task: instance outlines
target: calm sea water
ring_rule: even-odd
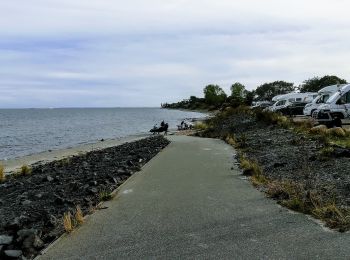
[[[80,108],[76,109],[0,109],[0,160],[8,159],[50,150],[66,148],[81,144],[92,143],[101,139],[120,138],[138,134],[147,133],[157,122],[158,126],[162,119],[169,123],[169,128],[175,128],[183,119],[204,117],[206,115],[201,113],[170,110],[155,108]]]

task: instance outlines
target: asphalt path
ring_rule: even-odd
[[[47,250],[40,259],[350,259],[350,234],[331,231],[324,228],[314,220],[302,214],[294,213],[277,205],[275,201],[265,198],[264,194],[256,190],[248,181],[243,178],[238,167],[234,163],[235,150],[220,140],[180,136],[170,136],[171,144],[143,167],[142,171],[134,175],[123,185],[114,199],[106,203],[107,209],[100,210],[88,217],[86,223],[71,234],[65,236]]]

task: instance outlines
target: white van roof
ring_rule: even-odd
[[[300,98],[311,97],[318,94],[317,92],[313,92],[299,93],[294,92],[292,93],[285,94],[283,95],[279,95],[272,98],[272,101],[277,101],[285,99],[296,98]]]
[[[335,84],[337,85],[333,85],[327,86],[319,90],[318,93],[319,95],[329,93],[334,93],[340,89],[344,86],[348,84]]]

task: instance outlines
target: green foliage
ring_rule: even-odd
[[[265,83],[261,85],[255,90],[255,94],[258,95],[258,99],[261,100],[271,100],[274,96],[289,93],[295,90],[294,84],[292,83],[287,82],[283,81],[277,81],[269,83]]]
[[[245,94],[245,86],[242,84],[238,82],[237,82],[233,84],[230,89],[231,89],[231,97],[238,100],[242,102],[244,98]]]
[[[198,122],[194,125],[194,129],[195,129],[200,131],[205,130],[209,127],[208,126],[206,123],[202,122]]]
[[[255,91],[246,91],[244,103],[246,104],[244,105],[251,106],[255,96]]]
[[[105,190],[101,190],[99,193],[99,200],[102,201],[108,201],[112,199],[112,195],[109,191]]]
[[[342,79],[336,76],[332,75],[331,76],[327,75],[325,76],[321,77],[323,78],[315,77],[311,78],[304,81],[303,84],[300,89],[301,92],[316,92],[323,88],[327,86],[338,84],[343,84],[347,83],[345,79]]]
[[[221,87],[217,85],[211,85],[213,84],[206,86],[203,91],[204,93],[206,103],[210,105],[217,106],[221,104],[226,100],[227,96]]]

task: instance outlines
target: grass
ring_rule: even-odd
[[[235,135],[229,135],[231,134],[227,135],[225,139],[226,143],[227,143],[232,146],[235,147],[236,147],[237,143],[236,144],[236,140],[234,136]]]
[[[99,192],[99,197],[100,201],[108,201],[112,199],[112,197],[111,193],[105,190],[103,190]]]
[[[5,179],[6,179],[4,166],[1,164],[0,165],[0,183],[5,181]]]
[[[76,209],[75,214],[74,216],[77,223],[78,224],[80,225],[84,223],[84,217],[81,209],[80,206],[77,206]]]
[[[208,125],[203,122],[198,122],[194,125],[194,129],[196,130],[203,131],[201,130],[206,130],[208,127]]]
[[[326,157],[326,158],[330,157],[333,153],[334,152],[334,148],[330,146],[327,146],[325,147],[320,150],[320,154],[322,157]]]
[[[23,165],[20,170],[20,175],[24,176],[29,175],[30,175],[32,171],[30,167],[27,165]]]
[[[240,164],[244,175],[249,176],[254,186],[263,186],[267,196],[277,200],[279,204],[295,211],[310,215],[325,222],[328,227],[342,231],[350,230],[350,208],[344,207],[339,207],[332,195],[331,188],[320,189],[311,187],[306,184],[284,180],[272,180],[265,177],[262,169],[256,161],[247,158],[241,153],[239,157]],[[338,145],[346,148],[350,148],[350,132],[340,128],[335,128],[329,129],[325,126],[321,126],[313,127],[313,123],[311,120],[293,122],[286,117],[276,113],[258,110],[253,112],[256,120],[271,125],[292,129],[300,134],[319,140],[325,144],[319,151],[321,157],[328,158],[334,153],[334,145]],[[240,143],[244,146],[248,145],[247,138],[244,134],[240,137],[234,136],[233,129],[227,132],[221,132],[221,136],[225,136],[225,141],[229,144],[237,148],[241,148]],[[237,109],[233,109],[229,108],[212,122],[222,122],[229,114],[238,113]],[[312,173],[310,169],[305,168],[305,171]],[[243,109],[243,113],[250,113],[244,111]]]
[[[302,185],[289,181],[274,181],[267,184],[266,193],[268,197],[278,200],[280,204],[292,210],[308,214],[325,222],[328,227],[335,229],[337,229],[342,232],[348,230],[350,227],[350,209],[346,208],[339,208],[336,204],[335,200],[333,199],[329,195],[325,196],[316,191],[311,191]]]
[[[68,233],[72,232],[74,229],[74,227],[72,217],[70,212],[66,212],[68,213],[64,213],[63,220],[63,222],[64,230]]]
[[[64,229],[67,233],[71,233],[76,227],[83,224],[84,222],[84,217],[81,209],[80,206],[76,206],[76,209],[74,213],[74,218],[71,213],[71,212],[67,211],[69,212],[64,213],[63,218],[63,225]]]
[[[243,170],[243,174],[251,177],[251,180],[254,186],[260,186],[268,183],[268,179],[263,175],[263,172],[261,168],[256,161],[253,161],[248,159],[244,156],[241,155],[240,158],[240,165]]]
[[[266,123],[268,124],[277,125],[284,128],[288,128],[292,127],[292,122],[285,116],[281,115],[281,114],[270,111],[266,111],[258,110],[256,111],[255,112],[255,116],[257,121],[261,121]]]

